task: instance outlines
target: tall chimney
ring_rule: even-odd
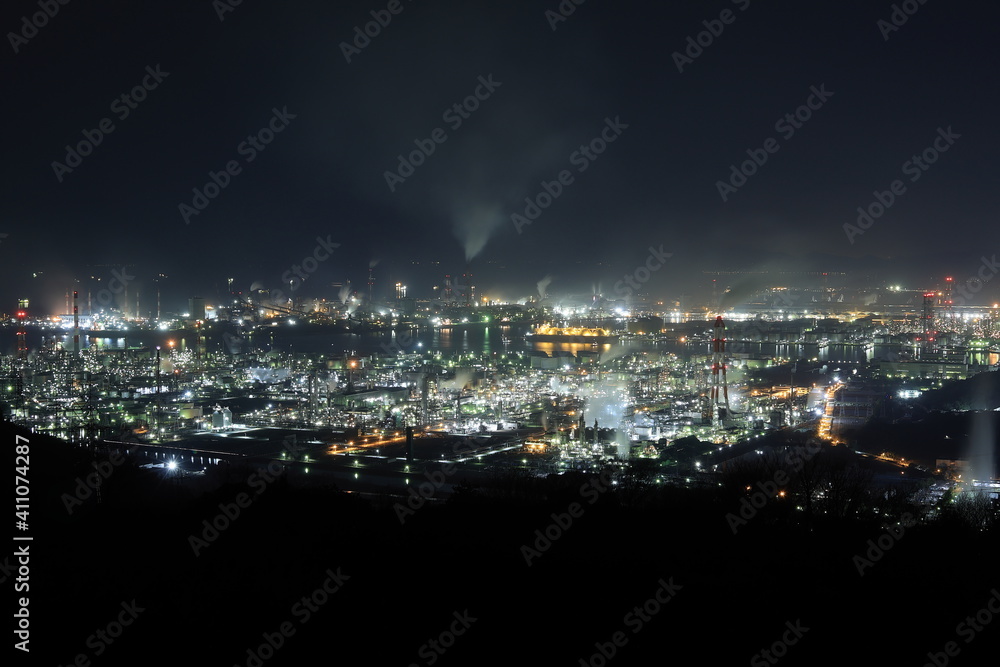
[[[78,292],[74,289],[73,296],[73,305],[74,327],[74,355],[80,355],[80,335],[79,322],[78,299]]]

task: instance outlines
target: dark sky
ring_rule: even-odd
[[[930,286],[947,273],[963,281],[1000,249],[997,227],[997,8],[988,2],[929,0],[885,39],[877,23],[894,12],[890,2],[584,2],[553,30],[545,13],[559,2],[410,2],[348,63],[340,46],[388,2],[268,2],[245,0],[222,17],[211,1],[165,3],[69,2],[14,53],[10,33],[23,31],[22,17],[40,11],[36,2],[13,0],[4,4],[2,62],[5,109],[0,254],[4,305],[25,294],[55,309],[70,285],[93,286],[92,275],[108,280],[115,265],[130,264],[141,290],[158,271],[170,275],[164,288],[177,305],[196,291],[212,298],[230,276],[245,290],[254,282],[277,288],[283,274],[316,250],[318,235],[340,245],[301,287],[301,294],[332,296],[331,281],[363,283],[372,260],[380,290],[399,279],[420,297],[446,272],[461,273],[468,253],[482,293],[511,297],[535,293],[535,283],[550,274],[553,293],[607,292],[659,247],[672,255],[645,287],[669,297],[706,288],[705,270],[849,271],[870,281],[908,280],[913,287]],[[771,137],[779,149],[724,202],[716,184]],[[242,171],[187,224],[178,209],[233,159]],[[438,127],[447,139],[391,192],[384,175]],[[511,218],[565,169],[574,179],[533,223],[516,230]],[[879,219],[850,242],[844,227],[898,178],[906,189]],[[70,172],[57,177],[53,165],[107,117],[115,128]],[[679,73],[674,56],[727,9],[734,20]],[[959,136],[915,182],[903,165],[949,127]],[[599,136],[608,117],[628,126],[583,172],[572,153]],[[295,116],[251,162],[238,146],[270,122],[275,108]],[[500,85],[457,127],[442,114],[490,76]],[[832,93],[793,134],[775,125],[822,86]],[[147,66],[168,73],[126,117],[117,98],[143,82]],[[1000,294],[998,279],[983,294]]]

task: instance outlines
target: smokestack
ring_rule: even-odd
[[[413,426],[406,426],[406,443],[407,461],[412,463],[413,459]]]
[[[465,305],[467,306],[471,305],[471,302],[474,297],[472,293],[473,288],[472,285],[472,275],[469,262],[467,260],[466,268],[466,272],[463,276],[465,285],[465,294],[466,298]]]
[[[74,289],[73,296],[73,305],[74,327],[74,355],[80,355],[80,336],[79,323],[78,300],[78,292]]]
[[[422,424],[426,425],[428,421],[428,394],[429,386],[427,374],[423,374],[421,381],[421,420]]]

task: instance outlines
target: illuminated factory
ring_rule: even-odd
[[[619,337],[607,329],[603,328],[573,327],[557,327],[549,325],[541,325],[525,336],[531,341],[538,342],[590,343],[599,344],[615,342]]]

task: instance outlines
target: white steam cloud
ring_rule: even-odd
[[[552,281],[553,280],[551,275],[547,275],[537,283],[537,288],[539,296],[539,299],[544,300],[547,294],[546,292],[547,288]]]
[[[505,219],[500,206],[496,204],[468,203],[457,203],[453,209],[453,229],[458,240],[463,244],[466,262],[472,260],[484,249],[491,236],[503,223]]]

